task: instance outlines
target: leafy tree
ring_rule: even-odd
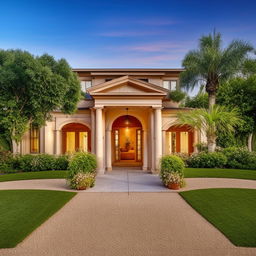
[[[177,119],[176,124],[181,125],[188,125],[202,132],[206,132],[208,151],[210,152],[214,152],[216,147],[217,131],[225,134],[229,134],[233,132],[235,127],[239,124],[240,120],[238,113],[236,109],[228,110],[223,106],[214,105],[211,109],[197,109],[187,112],[180,112]]]
[[[199,49],[195,50],[189,51],[185,57],[182,64],[185,69],[185,71],[181,73],[181,86],[187,89],[192,89],[196,86],[201,82],[205,83],[205,87],[209,97],[209,108],[215,104],[217,91],[220,84],[235,75],[240,71],[248,53],[252,51],[253,47],[249,43],[239,40],[235,40],[228,45],[227,48],[223,49],[222,46],[221,34],[213,32],[214,35],[202,36],[199,41]]]
[[[35,57],[28,52],[19,50],[0,50],[0,127],[10,138],[18,143],[27,129],[28,129],[30,124],[41,126],[45,124],[45,121],[51,118],[50,112],[54,110],[60,110],[65,113],[72,114],[76,109],[77,103],[80,97],[80,83],[75,73],[73,73],[67,62],[63,58],[57,61],[52,57],[46,54],[39,57]]]
[[[237,108],[240,114],[242,120],[241,121],[235,132],[235,135],[233,139],[230,144],[225,146],[240,145],[248,144],[249,151],[252,147],[252,135],[256,130],[256,71],[253,75],[249,75],[246,72],[246,76],[232,79],[225,83],[221,84],[217,96],[217,103],[226,106],[230,109]],[[220,139],[219,144],[223,144],[225,138],[221,139],[224,136],[220,135]]]
[[[189,97],[189,96],[186,97],[184,106],[186,107],[195,108],[207,108],[208,106],[208,96],[206,92],[205,94],[204,87],[205,86],[201,86],[201,87],[197,95],[193,97]]]

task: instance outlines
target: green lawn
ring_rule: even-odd
[[[50,217],[58,210],[66,204],[77,193],[71,192],[54,191],[38,190],[5,190],[0,192],[0,248],[10,248],[14,247],[19,243],[34,230],[44,222]]]
[[[40,179],[51,179],[66,178],[67,174],[67,171],[41,171],[37,172],[29,172],[17,173],[0,175],[0,182],[5,181],[23,180]]]
[[[250,170],[230,169],[224,169],[204,168],[186,168],[185,171],[185,177],[188,178],[206,177],[211,178],[230,178],[245,179],[256,180],[256,170]]]
[[[246,189],[226,188],[221,189],[208,189],[180,192],[181,196],[198,212],[218,229],[236,246],[251,247],[256,247],[256,234],[255,230],[256,224],[256,189]]]

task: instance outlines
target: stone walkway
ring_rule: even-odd
[[[256,255],[256,248],[237,248],[228,239],[188,205],[176,192],[164,189],[161,185],[157,176],[142,173],[128,172],[120,173],[116,172],[105,176],[98,177],[96,187],[86,192],[80,192],[66,205],[52,217],[36,230],[14,249],[0,249],[0,256],[60,256],[78,256],[82,255],[91,256],[159,256],[163,255],[216,256]],[[229,187],[256,188],[256,181],[228,179],[206,179],[196,178],[187,180],[186,190],[211,187]],[[0,189],[45,189],[66,190],[63,180],[41,180],[1,182]],[[111,190],[121,192],[112,194]]]

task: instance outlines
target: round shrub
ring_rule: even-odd
[[[173,155],[166,155],[168,156],[163,156],[161,159],[161,164],[160,177],[163,183],[167,186],[170,181],[171,174],[179,175],[182,182],[179,183],[185,183],[183,182],[184,176],[184,168],[185,166],[183,161],[180,157]]]
[[[185,97],[186,95],[187,94],[179,90],[175,90],[177,91],[170,91],[169,95],[169,99],[175,102],[179,102],[183,100]]]
[[[97,163],[95,155],[94,155],[90,153],[80,152],[76,152],[71,158],[68,167],[68,178],[73,178],[76,174],[81,173],[94,173],[95,175],[96,171]]]
[[[220,168],[225,166],[227,162],[227,158],[223,153],[219,152],[213,152],[209,153],[205,152],[200,152],[202,153],[192,155],[187,161],[187,163],[188,167],[197,168]]]
[[[230,147],[222,150],[222,152],[227,158],[227,160],[226,167],[231,168],[245,169],[249,169],[256,170],[256,152],[249,152],[247,149],[243,148]]]

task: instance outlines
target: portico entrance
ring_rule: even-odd
[[[112,127],[112,158],[113,166],[126,166],[124,167],[133,166],[142,166],[142,158],[143,154],[142,139],[143,138],[142,131],[142,125],[140,121],[136,117],[129,115],[121,116],[114,121]]]

